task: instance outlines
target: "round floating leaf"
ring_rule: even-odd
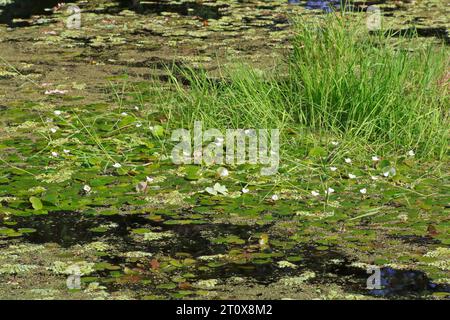
[[[34,210],[41,210],[43,209],[43,205],[41,200],[38,198],[33,196],[29,198],[30,203],[31,203]]]
[[[312,157],[317,157],[315,158],[321,157],[325,157],[327,156],[327,152],[324,148],[320,147],[315,147],[309,150],[309,156]]]

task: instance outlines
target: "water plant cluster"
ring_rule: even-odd
[[[85,99],[92,85],[72,81],[69,87],[40,82],[22,65],[20,70],[5,59],[0,77],[23,82],[27,99],[39,91],[38,98],[0,103],[1,128],[0,143],[0,298],[77,299],[187,299],[260,298],[343,299],[411,298],[448,299],[450,278],[448,123],[448,48],[442,42],[426,41],[416,35],[402,35],[388,29],[370,33],[354,14],[342,12],[305,19],[301,16],[293,18],[288,53],[266,68],[239,59],[210,71],[196,64],[162,64],[163,73],[154,73],[147,80],[133,81],[121,74],[110,77],[101,100],[94,96]],[[277,175],[262,176],[259,164],[173,164],[171,133],[178,128],[191,129],[196,120],[211,128],[280,129],[280,164]],[[367,268],[373,265],[382,269],[383,289],[367,290]],[[80,287],[67,287],[67,278],[79,274]],[[106,46],[104,39],[98,39],[99,48]],[[120,42],[119,36],[106,42]],[[226,141],[216,141],[226,149]]]

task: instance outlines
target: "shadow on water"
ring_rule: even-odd
[[[55,0],[45,0],[35,1],[21,0],[17,0],[13,2],[2,7],[0,5],[0,24],[6,24],[11,27],[16,27],[25,26],[29,24],[25,22],[14,22],[13,19],[28,19],[35,15],[50,15],[53,13],[50,9],[56,6],[61,1]]]
[[[220,12],[221,9],[229,6],[225,4],[213,6],[200,3],[195,1],[175,3],[160,1],[153,1],[151,2],[147,1],[140,3],[136,3],[139,1],[127,0],[120,1],[120,8],[128,8],[140,14],[160,14],[164,12],[178,13],[178,14],[186,16],[196,16],[205,19],[219,19],[222,15]]]
[[[260,226],[221,224],[164,224],[164,221],[152,221],[148,216],[135,214],[131,215],[94,216],[68,212],[55,212],[45,215],[37,215],[24,217],[14,216],[7,222],[15,223],[14,228],[34,228],[35,232],[23,234],[23,239],[33,243],[57,243],[64,247],[100,240],[113,243],[120,252],[135,251],[143,251],[173,256],[181,252],[187,253],[195,258],[205,255],[227,254],[231,246],[220,243],[212,243],[210,239],[225,236],[232,235],[246,240],[256,233],[266,232],[270,226]],[[263,252],[268,253],[283,253],[265,261],[248,260],[240,263],[228,262],[196,272],[196,279],[226,279],[232,277],[243,277],[251,279],[257,283],[265,285],[276,282],[281,278],[299,275],[307,271],[313,271],[316,275],[311,283],[324,284],[336,283],[349,292],[358,293],[380,297],[419,298],[437,292],[450,292],[450,285],[434,284],[422,271],[381,268],[381,289],[369,290],[365,288],[369,275],[365,270],[352,266],[352,261],[336,249],[320,250],[311,245],[298,245],[291,249],[281,250],[269,249]],[[131,229],[146,228],[157,231],[170,231],[176,236],[167,241],[158,241],[142,242],[133,237]],[[287,256],[300,256],[301,260],[295,263],[298,268],[279,268],[277,263]],[[125,259],[115,256],[103,257],[107,261],[122,265],[128,265]],[[112,224],[115,228],[99,233],[94,228]],[[232,248],[239,248],[239,245],[233,245]]]
[[[376,296],[387,297],[395,297],[410,296],[419,298],[419,297],[436,292],[443,292],[450,293],[450,284],[436,284],[430,281],[426,274],[420,271],[408,270],[397,270],[387,267],[381,269],[381,289],[370,290],[369,294]]]

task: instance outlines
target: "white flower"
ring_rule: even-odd
[[[349,175],[348,173],[348,177],[351,179],[355,179],[356,177],[356,175],[350,173]]]
[[[372,156],[372,161],[379,161],[380,160],[378,156]]]
[[[154,180],[154,178],[150,177],[147,176],[146,179],[147,184],[148,183],[152,183]]]
[[[84,185],[83,188],[83,190],[87,193],[91,192],[92,189],[91,188],[89,185]]]
[[[409,150],[407,153],[407,155],[412,157],[416,155],[415,154],[414,150]]]
[[[337,167],[330,167],[330,170],[333,172],[337,171]]]
[[[279,200],[279,196],[275,194],[274,195],[273,194],[271,198],[274,202],[275,201]]]
[[[135,126],[138,128],[140,128],[142,125],[142,123],[138,122],[138,124],[137,122]]]
[[[63,151],[65,154],[69,154],[70,152],[71,151],[67,149],[63,149]]]
[[[49,130],[53,133],[56,133],[58,129],[59,128],[54,127]]]
[[[62,114],[62,111],[58,110],[55,110],[54,113],[57,117],[58,116]]]
[[[120,168],[123,166],[119,163],[116,163],[112,166],[115,168]]]
[[[339,142],[333,141],[330,143],[334,146],[338,146],[339,144]]]
[[[55,89],[53,90],[47,90],[45,91],[45,95],[61,94],[66,94],[67,92],[67,90],[63,90]]]
[[[51,152],[51,155],[56,158],[57,157],[60,155],[56,152]]]
[[[136,106],[133,108],[137,111],[139,111],[139,107],[137,106]]]
[[[149,126],[149,130],[153,131],[154,130],[154,126]]]
[[[367,193],[367,189],[365,188],[361,189],[360,190],[361,195],[362,194],[366,194]]]
[[[344,161],[349,164],[353,163],[351,162],[353,161],[349,158],[345,158],[345,160]]]
[[[228,169],[222,167],[217,170],[217,174],[221,177],[225,177],[229,176],[229,172]]]
[[[311,194],[316,197],[320,195],[320,193],[316,191],[311,191]]]
[[[378,180],[378,177],[376,176],[371,176],[371,179],[375,181],[376,180]]]
[[[389,171],[387,171],[383,173],[383,176],[388,177],[389,175]]]
[[[332,188],[330,187],[324,192],[329,195],[330,194],[334,193],[336,191]]]
[[[121,114],[122,116],[126,116],[129,115],[125,112],[122,112]]]
[[[245,131],[244,129],[244,133],[247,135],[251,133],[251,130],[250,129],[246,129]]]
[[[244,187],[244,189],[243,187],[241,191],[244,195],[245,194],[249,192],[249,189],[248,189]]]

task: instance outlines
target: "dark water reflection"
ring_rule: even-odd
[[[242,239],[250,239],[254,233],[266,232],[270,226],[258,226],[223,224],[165,224],[161,221],[150,221],[147,216],[135,214],[131,215],[94,216],[67,212],[56,212],[45,215],[37,215],[25,217],[13,217],[10,222],[16,222],[15,228],[34,228],[35,232],[22,235],[25,241],[36,243],[57,243],[64,247],[100,240],[113,243],[120,252],[134,251],[138,250],[172,256],[179,252],[189,253],[193,258],[205,255],[227,254],[229,249],[226,244],[212,243],[210,237],[214,238],[221,236],[232,235]],[[278,281],[281,277],[298,275],[306,271],[312,271],[317,275],[312,283],[323,284],[336,283],[351,292],[391,298],[420,298],[436,292],[450,292],[450,285],[435,284],[422,271],[381,268],[381,290],[366,290],[366,282],[369,275],[362,269],[353,267],[351,261],[336,249],[318,250],[313,244],[296,246],[290,249],[282,250],[282,256],[302,256],[302,261],[296,262],[298,269],[278,268],[276,259],[270,259],[265,262],[228,263],[196,272],[196,279],[226,279],[234,276],[250,278],[258,283],[266,285]],[[172,232],[177,236],[171,241],[138,242],[131,235],[131,229],[146,228]],[[102,259],[111,263],[134,267],[122,258],[115,256],[107,256]],[[101,233],[91,231],[95,228],[108,223],[114,223],[116,227]],[[275,252],[270,249],[267,253]],[[205,237],[205,232],[210,236]]]

